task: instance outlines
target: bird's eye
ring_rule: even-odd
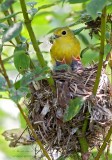
[[[66,35],[66,31],[62,31],[62,35]]]

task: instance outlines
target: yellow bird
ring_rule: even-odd
[[[76,59],[80,60],[80,51],[81,49],[79,41],[74,35],[74,33],[67,27],[61,27],[63,28],[59,28],[54,31],[54,39],[53,44],[50,51],[52,60],[53,62],[57,62],[57,61],[62,63],[71,64],[75,58],[76,61]]]

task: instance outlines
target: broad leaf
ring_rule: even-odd
[[[4,30],[7,30],[8,29],[8,25],[7,25],[4,23],[0,23],[0,28]],[[1,20],[1,19],[0,18],[0,20]]]
[[[71,4],[78,3],[83,3],[89,0],[68,0],[70,4],[71,2]]]
[[[84,28],[85,30],[85,27],[81,27],[81,28],[75,30],[72,32],[76,35],[80,33]]]
[[[4,91],[6,88],[6,79],[5,81],[4,77],[0,76],[0,91]]]
[[[36,2],[32,1],[34,2],[29,2],[25,3],[28,4],[26,5],[32,8],[38,3]]]
[[[58,160],[65,160],[65,157],[62,156],[57,159]]]
[[[46,71],[47,72],[48,71],[48,67],[43,68],[43,69],[39,67],[38,66],[35,70],[29,73],[27,73],[22,77],[21,82],[21,86],[25,86],[29,85],[32,81],[38,81],[44,79],[48,78],[47,77]]]
[[[33,16],[39,11],[35,8],[31,8],[33,9],[28,10],[28,13],[32,16]]]
[[[64,121],[66,121],[64,122],[69,121],[78,114],[81,109],[84,102],[84,99],[82,97],[78,97],[72,100],[70,100],[69,105],[66,109],[64,116]]]
[[[109,52],[110,54],[111,46],[110,44],[106,44],[104,49],[104,53],[106,56]]]
[[[3,45],[1,43],[0,46],[0,55],[3,49]]]
[[[107,0],[91,0],[89,4],[87,6],[87,11],[91,16],[94,20],[96,18],[98,14],[97,13],[102,11],[102,10],[106,4],[107,2]]]
[[[3,43],[7,41],[9,41],[13,38],[17,37],[21,31],[22,29],[22,22],[17,22],[19,23],[16,23],[8,29],[4,35],[3,34],[2,41]]]
[[[56,65],[53,69],[56,71],[69,70],[70,70],[70,66],[66,64],[58,64],[60,65]],[[56,64],[58,63],[57,61]],[[60,62],[59,61],[59,63],[60,63]]]
[[[5,17],[0,19],[0,22],[4,22],[6,20],[10,19],[11,17],[15,17],[16,15],[21,13],[22,12],[18,12],[16,13],[11,14],[7,16],[5,16]]]
[[[14,62],[15,66],[20,73],[23,73],[29,68],[30,64],[30,58],[29,57],[24,50],[17,50],[19,51],[15,51],[14,54]]]

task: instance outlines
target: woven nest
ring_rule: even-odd
[[[54,94],[48,84],[45,80],[31,84],[30,87],[32,96],[28,105],[28,116],[38,136],[48,151],[52,151],[56,150],[60,152],[66,156],[74,151],[80,151],[80,147],[78,139],[76,132],[78,129],[82,129],[84,122],[85,118],[88,119],[88,125],[86,133],[86,137],[90,148],[100,146],[103,140],[104,134],[104,130],[108,131],[108,127],[111,125],[112,115],[112,105],[110,87],[110,83],[106,75],[102,69],[102,76],[101,74],[100,82],[96,97],[92,96],[92,92],[95,80],[96,79],[97,65],[95,65],[90,67],[76,70],[74,71],[65,71],[61,72],[61,71],[53,73],[54,78],[56,87],[56,91]],[[79,113],[71,120],[67,122],[63,122],[63,116],[68,105],[70,100],[77,97],[84,97],[85,101]],[[87,114],[89,110],[89,116]]]

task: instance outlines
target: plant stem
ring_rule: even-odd
[[[41,142],[37,136],[37,134],[36,134],[34,129],[31,124],[29,120],[22,109],[19,103],[17,103],[17,105],[21,113],[27,124],[31,131],[33,136],[35,139],[35,140],[39,146],[40,148],[41,149],[48,160],[52,160],[51,159],[48,154],[44,147],[43,146]]]
[[[77,133],[76,131],[78,137],[81,149],[82,158],[84,154],[88,153],[88,146],[89,148],[87,141],[85,137],[85,134],[83,133],[78,129]]]
[[[39,48],[38,43],[35,36],[34,32],[31,25],[31,20],[29,18],[25,2],[25,0],[20,0],[20,2],[23,14],[24,20],[25,23],[29,34],[30,38],[32,42],[32,44],[36,53],[37,59],[39,60],[40,64],[42,67],[46,67],[47,66],[42,54]],[[50,76],[51,77],[47,79],[47,80],[49,84],[53,90],[54,91],[55,90],[54,87],[54,81],[52,77]]]
[[[112,125],[109,130],[107,135],[106,136],[104,141],[103,144],[99,150],[98,154],[97,155],[94,160],[99,160],[101,155],[102,155],[103,152],[106,146],[110,139],[112,132]]]
[[[14,24],[14,23],[10,17],[8,20],[7,18],[7,21],[10,27],[11,26]],[[15,37],[15,39],[17,44],[21,44],[21,41],[19,36]],[[35,67],[29,55],[30,61],[30,67],[31,69],[35,68]],[[8,11],[4,11],[4,15],[6,16],[10,15],[9,11],[7,10]],[[10,8],[11,12],[13,12],[13,8],[11,6]],[[12,43],[16,48],[16,46],[11,40],[10,43]],[[14,20],[15,22],[15,19]]]
[[[101,24],[101,39],[100,54],[99,61],[98,70],[97,72],[95,84],[93,90],[93,94],[96,95],[100,79],[102,66],[103,64],[104,47],[105,41],[105,37],[106,23],[106,7],[104,7],[103,11],[102,9]],[[111,126],[108,132],[102,145],[95,159],[95,160],[99,160],[99,159],[103,152],[107,144],[107,143],[109,140],[112,133],[112,126]]]
[[[11,26],[13,25],[13,22],[11,18],[10,18],[8,19],[7,20],[7,21],[10,27]],[[19,37],[15,37],[16,42],[19,44],[21,43],[20,38]],[[7,10],[5,11],[4,12],[5,17],[6,16],[10,15],[9,11]]]
[[[103,11],[102,9],[101,23],[101,37],[100,52],[99,61],[97,75],[96,74],[96,79],[93,89],[93,95],[96,95],[100,80],[101,73],[103,62],[104,51],[105,39],[106,24],[106,7],[104,7]]]
[[[88,123],[89,122],[88,119],[89,121],[88,117],[90,114],[88,110],[86,113],[86,115],[82,129],[82,133],[85,134],[87,129]]]
[[[35,140],[40,147],[44,154],[48,160],[52,160],[51,159],[48,154],[44,147],[43,146],[41,142],[35,132],[29,120],[25,114],[19,103],[16,103],[18,108],[20,111],[20,112],[25,120],[28,126],[32,132],[33,137],[34,135]],[[3,74],[4,77],[6,81],[9,88],[11,88],[11,84],[8,76],[6,72],[6,70],[4,66],[3,62],[1,58],[1,54],[0,57],[0,63]]]
[[[0,56],[0,63],[2,71],[2,73],[6,81],[9,88],[11,87],[11,84],[6,71],[2,60],[1,55]]]

